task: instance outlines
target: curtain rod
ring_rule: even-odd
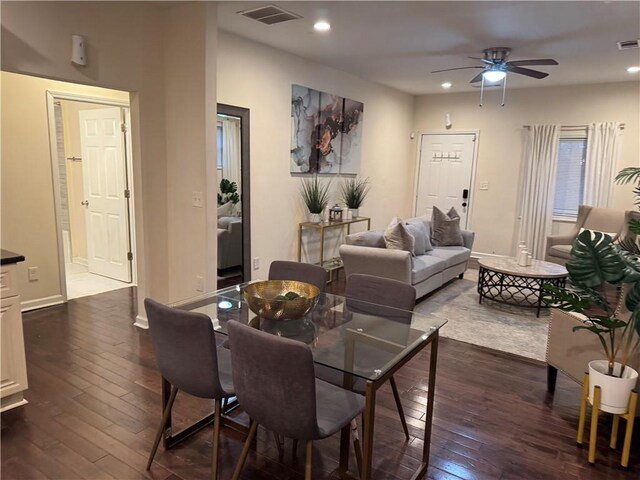
[[[588,128],[589,125],[561,125],[562,130],[563,129],[584,129]],[[621,123],[618,127],[622,130],[624,130],[626,125],[625,123]],[[523,125],[523,128],[527,128],[528,129],[532,127],[529,125]]]

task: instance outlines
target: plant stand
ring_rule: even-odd
[[[623,414],[614,414],[610,443],[610,449],[616,449],[619,423],[620,418],[625,419],[627,423],[622,451],[621,464],[624,468],[628,467],[631,446],[631,442],[636,409],[638,398],[638,393],[635,389],[630,396],[627,413]],[[594,386],[594,401],[592,406],[588,457],[588,461],[591,465],[595,463],[595,454],[597,435],[598,420],[600,412],[600,405],[601,391],[600,386]],[[589,374],[585,373],[583,385],[577,439],[578,446],[583,446],[583,437],[586,420],[586,412],[589,401]]]

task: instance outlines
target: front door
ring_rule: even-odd
[[[471,200],[471,178],[473,166],[474,149],[476,138],[476,134],[422,134],[417,187],[415,216],[426,215],[430,217],[434,205],[445,213],[453,206],[461,217],[460,227],[467,228],[469,208]]]
[[[125,155],[124,148],[124,134],[121,129],[121,107],[110,107],[109,108],[84,110],[80,111],[81,148],[83,161],[84,202],[86,219],[88,266],[90,272],[126,282],[131,282],[131,269],[128,257],[129,245],[129,234],[127,208]]]

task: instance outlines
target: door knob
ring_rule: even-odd
[[[81,205],[82,205],[86,207],[90,206],[89,205],[89,201],[87,200],[83,201],[82,200]]]

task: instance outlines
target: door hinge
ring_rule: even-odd
[[[128,132],[127,131],[127,127],[125,123],[123,121],[121,124],[121,131],[124,133]]]
[[[133,259],[133,254],[132,252],[128,252],[127,255],[127,259],[130,261],[134,260]]]
[[[124,197],[128,199],[130,198],[130,191],[129,189],[125,189],[124,193]]]

